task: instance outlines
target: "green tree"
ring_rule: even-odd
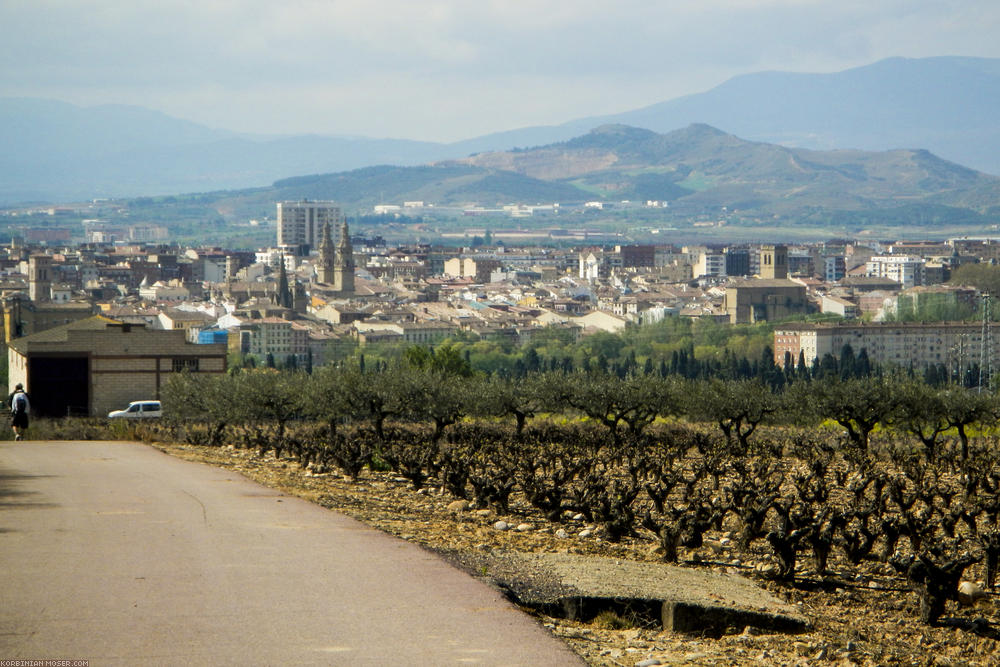
[[[878,425],[892,421],[900,403],[899,383],[893,377],[868,377],[843,380],[815,381],[811,383],[811,393],[812,403],[817,417],[833,419],[844,428],[850,441],[860,450],[867,452],[870,434]]]
[[[983,263],[971,263],[961,265],[952,274],[949,283],[955,285],[976,287],[981,291],[996,295],[1000,294],[1000,266]]]
[[[430,368],[425,370],[413,370],[403,376],[403,399],[409,413],[415,418],[430,420],[434,425],[433,441],[436,445],[443,435],[446,427],[455,423],[466,414],[471,406],[470,391],[472,384],[468,377],[436,368]]]
[[[781,407],[781,399],[759,380],[748,380],[726,381],[714,379],[695,382],[687,396],[687,414],[694,419],[713,422],[718,426],[730,447],[734,446],[734,439],[743,453],[749,449],[749,440],[760,424]]]
[[[620,423],[624,422],[631,434],[637,435],[660,414],[676,411],[677,396],[674,382],[654,376],[631,375],[622,380],[611,374],[597,372],[550,375],[548,391],[557,403],[576,409],[607,428],[617,444],[621,441]]]
[[[907,381],[898,387],[898,409],[895,416],[894,425],[917,437],[923,446],[928,458],[933,458],[937,451],[941,437],[950,427],[945,402],[940,391],[920,381]]]
[[[950,427],[955,428],[959,437],[962,461],[966,461],[969,456],[969,428],[987,421],[992,421],[995,417],[994,413],[997,406],[996,398],[992,394],[959,387],[951,386],[939,392],[939,397],[942,403],[944,416]]]
[[[475,413],[481,416],[513,416],[516,424],[516,431],[519,436],[523,433],[526,422],[545,406],[542,390],[544,383],[542,374],[533,374],[521,379],[513,379],[508,377],[492,376],[477,379],[470,387],[470,395],[472,399]]]

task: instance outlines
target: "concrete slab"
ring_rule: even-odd
[[[519,603],[553,612],[561,609],[567,617],[586,620],[605,609],[632,611],[644,617],[658,619],[664,629],[687,633],[718,634],[734,627],[740,629],[746,626],[782,631],[803,631],[809,626],[808,619],[793,606],[784,602],[746,578],[735,574],[719,573],[659,563],[640,562],[562,553],[492,555],[479,566],[512,595]]]

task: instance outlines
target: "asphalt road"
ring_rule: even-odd
[[[496,592],[420,548],[367,527],[347,517],[256,484],[235,473],[177,459],[139,444],[92,442],[0,443],[0,658],[89,660],[89,664],[394,665],[581,665],[574,654]]]

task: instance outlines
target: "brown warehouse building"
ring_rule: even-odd
[[[33,415],[54,417],[72,415],[102,416],[113,410],[124,408],[130,401],[160,398],[160,389],[172,373],[188,371],[194,373],[225,373],[227,348],[225,344],[196,344],[188,342],[182,330],[169,331],[147,329],[144,325],[124,323],[98,315],[10,341],[8,345],[9,387],[21,382],[31,397]]]

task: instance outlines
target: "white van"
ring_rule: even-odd
[[[161,402],[157,400],[132,401],[125,410],[121,410],[113,411],[108,414],[108,418],[158,418],[162,416],[162,409]]]

